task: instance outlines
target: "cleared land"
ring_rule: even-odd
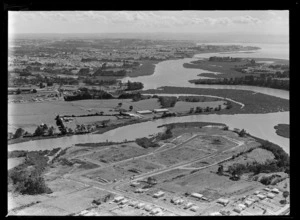
[[[160,148],[145,149],[132,142],[108,145],[90,146],[78,146],[69,148],[49,166],[45,172],[45,180],[48,186],[53,190],[52,194],[39,196],[34,199],[28,195],[23,196],[29,198],[27,204],[24,198],[10,196],[10,215],[62,215],[75,214],[80,215],[81,211],[86,210],[86,215],[154,215],[144,208],[130,205],[133,200],[138,204],[147,204],[153,208],[158,207],[164,212],[160,215],[208,215],[214,212],[230,211],[230,215],[236,215],[234,208],[240,203],[244,203],[243,197],[253,197],[259,201],[246,208],[242,213],[248,215],[262,214],[265,207],[270,213],[278,212],[285,207],[279,203],[283,199],[282,192],[287,189],[288,174],[281,172],[283,177],[275,186],[281,191],[272,199],[266,199],[262,201],[253,193],[258,190],[266,196],[265,187],[259,180],[266,174],[259,174],[256,180],[250,176],[242,175],[240,179],[235,181],[230,178],[227,168],[233,164],[245,164],[255,162],[262,164],[275,158],[274,154],[267,150],[260,148],[261,144],[252,137],[240,137],[234,132],[222,129],[224,125],[220,124],[198,123],[177,123],[169,125],[173,127],[172,132],[173,136],[169,139],[159,142]],[[117,195],[123,195],[128,201],[123,204],[111,201]],[[216,203],[218,198],[226,198],[230,203],[226,206]],[[195,192],[202,194],[205,198],[200,200],[190,195]],[[183,203],[177,205],[172,202],[174,197],[183,199]],[[154,198],[154,194],[162,190],[165,194],[159,198]],[[185,208],[188,203],[192,203],[197,206],[195,209]],[[101,205],[92,205],[93,199],[101,200]],[[223,174],[218,174],[219,164],[224,166]],[[149,184],[149,177],[153,178],[157,184]],[[112,195],[108,201],[103,200],[108,194]],[[145,192],[136,193],[138,189]],[[138,182],[135,187],[132,182]]]

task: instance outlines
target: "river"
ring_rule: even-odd
[[[8,150],[29,150],[50,149],[58,147],[66,148],[77,143],[89,143],[107,141],[114,141],[133,140],[137,138],[148,136],[160,132],[164,128],[157,128],[157,126],[168,123],[181,122],[193,122],[197,121],[210,122],[217,122],[227,124],[231,129],[236,128],[244,129],[252,135],[268,140],[281,146],[289,154],[289,139],[278,136],[275,132],[274,126],[280,123],[289,124],[289,112],[277,112],[279,113],[257,114],[218,115],[198,115],[160,119],[159,120],[130,125],[112,130],[102,134],[92,134],[72,136],[52,139],[39,140],[8,145]],[[171,86],[201,88],[230,89],[248,90],[282,98],[289,99],[289,91],[251,86],[201,85],[195,85],[188,82],[188,80],[200,78],[198,74],[204,72],[210,72],[205,70],[183,68],[183,63],[189,62],[197,59],[214,55],[221,55],[218,53],[208,54],[195,55],[199,58],[187,58],[178,60],[170,60],[161,62],[157,64],[153,75],[137,77],[133,78],[127,77],[122,80],[127,81],[127,80],[143,82],[145,89],[154,89],[163,86]],[[281,58],[277,52],[287,48],[281,45],[274,49],[271,45],[262,45],[250,44],[262,48],[261,52],[247,53],[244,54],[236,52],[229,55],[239,57],[244,56],[251,57],[278,58],[285,59],[285,52]],[[272,49],[274,53],[272,57]]]

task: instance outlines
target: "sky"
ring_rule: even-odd
[[[149,33],[156,32],[179,33],[241,33],[281,35],[289,35],[289,11],[280,11],[276,10],[268,11],[256,11],[9,11],[8,20],[8,29],[9,35],[13,34],[28,33]]]

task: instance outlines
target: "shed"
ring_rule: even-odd
[[[197,198],[201,199],[203,196],[202,194],[196,193],[192,193],[191,196]]]
[[[152,114],[152,111],[148,110],[141,110],[136,112],[139,114]]]
[[[167,112],[170,110],[166,109],[154,109],[153,112],[156,113],[160,113]]]
[[[271,190],[268,188],[264,188],[265,191],[269,192]]]

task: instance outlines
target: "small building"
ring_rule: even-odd
[[[160,191],[156,193],[152,196],[155,198],[160,198],[164,196],[166,194],[162,191]]]
[[[210,213],[209,216],[221,216],[223,215],[219,212],[212,212],[214,213]]]
[[[236,213],[241,213],[242,211],[241,207],[238,206],[234,208],[233,211],[238,212]]]
[[[239,207],[243,210],[247,207],[243,204],[239,204],[238,207]]]
[[[147,211],[151,211],[152,210],[152,206],[151,205],[147,205],[143,208]]]
[[[138,205],[137,203],[137,208],[141,209],[142,208],[145,206],[145,203],[139,203]]]
[[[139,114],[152,114],[152,111],[148,110],[141,110],[136,112]]]
[[[167,109],[154,109],[153,111],[154,113],[158,113],[169,112],[169,110]]]
[[[130,186],[136,187],[137,186],[141,184],[138,182],[131,182]]]
[[[125,198],[121,196],[118,196],[114,198],[114,201],[118,203],[119,202],[123,200]]]
[[[199,207],[195,205],[191,207],[190,210],[196,212],[199,208]]]
[[[246,200],[245,202],[245,206],[248,207],[252,205],[253,203],[253,201],[251,200]]]
[[[261,192],[259,191],[255,191],[254,194],[257,195]]]
[[[273,199],[275,196],[275,194],[271,193],[267,193],[267,198]]]
[[[268,188],[264,188],[265,191],[269,192],[272,191]]]
[[[133,207],[135,207],[140,203],[137,201],[132,201],[129,205]]]
[[[137,188],[134,192],[137,193],[142,193],[146,191],[148,191],[148,189]]]
[[[276,188],[274,188],[270,191],[273,193],[279,194],[280,191]]]
[[[267,197],[265,195],[259,194],[256,196],[261,200],[265,199]]]
[[[190,202],[188,202],[185,206],[184,208],[186,209],[191,208],[194,204]]]
[[[204,196],[202,194],[196,193],[192,193],[191,196],[196,198],[200,199]]]
[[[153,214],[157,214],[162,212],[163,211],[159,208],[156,208],[152,209],[150,213]]]
[[[126,199],[124,199],[119,203],[123,205],[124,204],[128,203],[130,201]]]
[[[230,200],[221,198],[217,200],[217,203],[222,204],[224,206],[225,206],[230,202],[228,201]]]

